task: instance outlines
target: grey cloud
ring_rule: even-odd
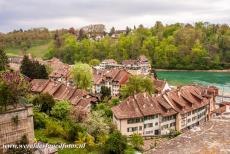
[[[173,17],[182,14],[191,13],[197,16],[204,14],[212,14],[221,17],[222,13],[219,13],[221,6],[216,8],[216,3],[223,3],[223,7],[227,5],[227,0],[222,0],[218,1],[212,0],[147,0],[0,0],[0,31],[8,31],[10,27],[21,28],[16,26],[29,27],[37,26],[32,24],[34,22],[30,22],[30,25],[23,25],[23,21],[35,21],[50,20],[52,25],[52,20],[56,20],[60,19],[60,23],[63,18],[71,18],[75,17],[90,22],[94,21],[106,23],[113,22],[117,20],[123,20],[127,18],[133,18],[147,15],[151,16],[166,16]],[[230,13],[229,9],[222,14]],[[65,23],[61,24],[65,26]],[[49,26],[48,24],[43,26]]]

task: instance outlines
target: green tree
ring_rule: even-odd
[[[1,81],[0,84],[0,101],[1,111],[3,111],[3,106],[5,111],[6,109],[7,111],[7,106],[12,104],[13,102],[17,101],[17,97],[16,96],[13,92],[9,86],[9,85],[4,82]]]
[[[89,65],[92,66],[96,66],[100,64],[100,60],[96,59],[93,59],[89,61]]]
[[[41,64],[37,61],[32,61],[27,57],[29,56],[24,56],[22,63],[20,67],[20,69],[21,73],[32,79],[48,79],[48,74],[45,66]]]
[[[135,133],[133,134],[132,134],[130,138],[130,142],[134,148],[139,149],[137,150],[141,149],[141,146],[144,145],[144,140],[142,136],[136,133]]]
[[[44,112],[45,113],[50,114],[50,112],[52,108],[55,104],[55,102],[52,96],[47,93],[42,93],[36,96],[35,97],[32,101],[32,103],[40,112]]]
[[[128,82],[127,82],[125,86],[121,87],[121,94],[123,97],[127,97],[133,95],[134,95],[141,92],[148,92],[150,94],[154,92],[155,91],[153,82],[150,78],[141,76],[133,76],[131,77],[130,77]]]
[[[111,96],[111,89],[105,86],[101,86],[101,92],[100,93],[102,94],[102,98],[103,100],[106,96],[107,98]]]
[[[80,63],[76,63],[73,67],[71,71],[71,72],[73,79],[73,80],[77,87],[82,89],[89,90],[87,89],[91,88],[92,84],[92,69],[88,64]]]
[[[109,36],[112,36],[115,32],[115,28],[113,27],[112,27],[109,33]]]
[[[95,137],[99,134],[108,134],[109,132],[109,128],[110,130],[108,123],[109,125],[109,123],[108,119],[104,116],[106,114],[101,110],[97,110],[99,111],[94,111],[91,113],[89,115],[85,121],[84,121],[83,125],[86,129],[87,127],[87,132]]]
[[[0,71],[5,70],[8,63],[8,59],[6,55],[6,54],[3,49],[0,48]]]
[[[115,154],[123,154],[127,146],[127,138],[124,136],[118,131],[114,131],[114,132],[110,134],[108,139],[105,144],[105,149],[106,153]]]
[[[17,72],[10,71],[6,71],[1,73],[0,74],[0,102],[1,106],[5,106],[5,110],[8,105],[14,105],[14,107],[17,107],[17,105],[23,98],[27,96],[29,87],[29,83]]]
[[[71,107],[70,103],[69,102],[64,100],[65,101],[60,101],[56,103],[53,107],[51,111],[51,115],[54,116],[54,117],[62,120],[62,119],[66,119],[70,111]]]

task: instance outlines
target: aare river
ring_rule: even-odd
[[[210,85],[217,86],[220,90],[222,95],[222,90],[224,95],[230,95],[230,73],[211,72],[203,72],[177,71],[157,71],[157,75],[159,79],[165,80],[168,81],[169,84],[175,86],[189,84],[195,83],[203,85]]]

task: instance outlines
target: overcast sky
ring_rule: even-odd
[[[145,26],[152,26],[155,22],[159,20],[166,24],[178,22],[188,23],[193,23],[197,21],[207,21],[213,23],[226,23],[230,24],[230,0],[0,0],[0,32],[6,32],[21,28],[26,29],[34,27],[46,27],[50,29],[75,27],[76,28],[90,24],[96,24],[100,23],[105,24],[108,30],[112,26],[121,29],[125,28],[127,26],[134,27],[132,26],[142,24]]]

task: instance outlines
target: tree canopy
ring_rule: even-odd
[[[71,71],[72,77],[75,84],[78,88],[85,89],[85,90],[89,89],[92,85],[93,78],[92,75],[92,69],[88,64],[80,63],[76,63],[73,67]]]
[[[40,64],[38,61],[33,61],[28,58],[28,56],[24,56],[20,69],[21,73],[32,79],[48,79],[48,75],[45,65]]]
[[[2,50],[0,46],[0,71],[5,70],[6,66],[8,63],[8,59],[4,50],[3,49]]]
[[[150,94],[154,92],[155,90],[154,85],[152,79],[148,78],[150,77],[136,76],[131,76],[126,84],[126,85],[122,86],[120,91],[122,96],[125,97],[132,96],[130,95],[135,95],[137,93],[144,92],[148,92]]]
[[[138,56],[143,54],[147,56],[151,61],[153,68],[180,69],[219,69],[230,68],[230,29],[228,25],[212,24],[208,23],[198,22],[194,25],[178,23],[169,25],[164,25],[158,21],[150,28],[146,28],[142,25],[135,29],[127,28],[126,33],[122,34],[116,39],[109,36],[109,35],[100,40],[96,41],[86,38],[76,41],[77,39],[75,35],[71,34],[65,34],[60,36],[63,43],[58,47],[51,48],[50,57],[54,56],[59,58],[68,63],[72,64],[76,61],[85,63],[89,63],[91,59],[95,59],[102,60],[108,58],[112,58],[119,62],[126,59],[136,59]],[[112,29],[110,34],[113,34],[114,29]]]

